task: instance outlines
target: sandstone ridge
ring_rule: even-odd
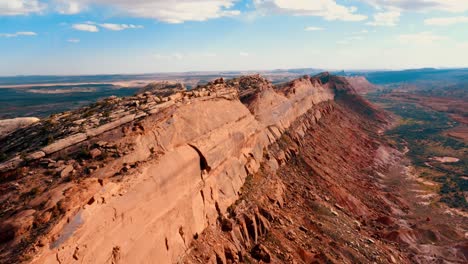
[[[163,96],[152,90],[124,99],[112,97],[80,110],[54,115],[31,126],[17,131],[2,139],[1,150],[7,160],[0,164],[2,197],[0,232],[2,236],[0,258],[7,262],[31,260],[36,263],[71,263],[77,260],[82,263],[104,263],[108,261],[127,263],[140,263],[158,259],[160,263],[173,263],[181,259],[193,240],[209,226],[214,224],[239,197],[246,178],[258,171],[263,163],[275,168],[284,162],[284,158],[265,155],[270,147],[305,113],[313,118],[295,128],[299,136],[304,134],[308,128],[333,110],[333,105],[326,103],[334,100],[336,89],[334,83],[339,77],[329,76],[326,80],[307,76],[276,87],[259,75],[229,80],[219,79],[189,91],[177,91]]]

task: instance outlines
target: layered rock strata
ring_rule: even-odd
[[[332,111],[332,105],[322,106],[335,98],[336,88],[333,81],[305,77],[275,88],[259,75],[226,81],[220,79],[191,91],[178,92],[162,98],[149,92],[125,99],[111,98],[81,111],[57,115],[33,127],[15,132],[1,149],[11,158],[1,165],[1,186],[4,190],[0,229],[2,236],[0,256],[6,261],[31,260],[35,263],[70,263],[77,261],[84,263],[104,263],[109,261],[127,263],[146,263],[157,259],[159,263],[173,263],[179,261],[189,247],[192,240],[200,235],[208,226],[216,224],[218,220],[238,198],[246,178],[258,171],[262,163],[280,163],[281,159],[267,158],[264,154],[290,127],[295,121],[306,113],[314,117],[297,128],[299,135],[303,135],[310,125]],[[42,137],[39,133],[49,128],[55,140],[48,142],[33,139]],[[32,137],[30,145],[23,141]]]

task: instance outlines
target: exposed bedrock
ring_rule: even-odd
[[[35,117],[19,117],[21,118],[6,119],[0,120],[0,138],[1,138],[13,132],[18,129],[25,127],[26,127],[39,121],[39,119]]]
[[[35,263],[71,263],[75,261],[82,263],[150,263],[157,259],[159,263],[173,263],[179,261],[189,247],[191,242],[210,225],[215,225],[217,221],[238,198],[247,177],[258,171],[262,163],[266,162],[279,164],[285,161],[282,157],[265,159],[265,153],[290,127],[299,118],[305,114],[312,117],[295,128],[298,135],[303,135],[312,124],[334,110],[328,102],[334,100],[335,90],[329,83],[323,83],[317,78],[305,77],[275,88],[259,75],[226,81],[221,79],[192,91],[182,93],[172,99],[173,103],[143,117],[83,138],[60,149],[44,147],[45,151],[29,164],[22,164],[20,170],[36,170],[27,177],[49,182],[47,187],[37,187],[34,199],[29,198],[14,205],[16,211],[4,214],[0,228],[8,231],[11,236],[0,248],[4,260],[14,260],[17,256],[11,254],[8,248],[16,248]],[[78,162],[79,158],[65,160],[62,165],[56,160],[72,156],[78,153],[83,156],[83,148],[92,149],[85,155],[96,157],[90,160]],[[56,178],[50,179],[50,168],[56,168],[62,180]],[[26,212],[27,217],[19,225],[10,223]],[[3,178],[22,178],[5,171]],[[188,96],[203,92],[204,96]],[[113,153],[110,158],[102,153]]]
[[[71,262],[77,246],[83,249],[83,261],[103,263],[108,259],[115,247],[119,247],[121,263],[148,263],[155,259],[162,263],[175,263],[188,248],[192,240],[210,224],[215,224],[219,215],[224,213],[228,207],[238,199],[239,191],[248,175],[256,172],[263,161],[263,151],[280,137],[293,121],[317,104],[333,99],[331,90],[304,81],[296,92],[287,97],[269,88],[257,94],[252,113],[238,100],[230,100],[220,99],[194,102],[177,107],[165,120],[155,123],[150,117],[141,124],[146,132],[134,142],[142,149],[136,151],[149,154],[147,147],[153,144],[156,151],[162,153],[160,157],[149,161],[139,167],[137,172],[131,176],[130,186],[124,186],[125,193],[107,200],[105,204],[96,204],[84,209],[81,213],[83,223],[69,239],[46,254],[37,262],[55,262],[57,257],[64,263]]]

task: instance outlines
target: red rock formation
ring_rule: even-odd
[[[402,204],[378,192],[373,178],[364,172],[375,170],[384,171],[391,159],[374,160],[381,144],[375,131],[385,124],[385,115],[360,98],[343,78],[323,74],[312,78],[306,77],[275,87],[261,76],[250,76],[232,80],[219,79],[190,91],[180,91],[162,96],[156,91],[147,91],[134,97],[123,99],[111,98],[82,110],[51,117],[34,127],[17,131],[8,137],[8,143],[1,147],[10,159],[0,165],[1,210],[0,235],[0,262],[9,263],[29,260],[35,263],[147,263],[201,262],[230,263],[246,261],[250,258],[265,262],[283,262],[295,259],[308,263],[332,261],[363,262],[375,261],[409,263],[409,256],[398,251],[396,246],[377,239],[367,225],[390,210],[389,201]],[[55,139],[45,143],[41,131],[48,131]]]
[[[120,119],[85,132],[68,136],[42,148],[42,153],[26,165],[21,157],[13,163],[7,161],[2,178],[11,177],[8,169],[17,166],[23,170],[33,171],[36,180],[48,178],[49,168],[57,167],[61,176],[71,183],[53,179],[49,190],[68,190],[57,194],[37,186],[34,196],[39,196],[44,201],[54,198],[57,203],[45,207],[21,196],[11,200],[15,205],[14,212],[5,215],[6,222],[18,218],[18,213],[27,208],[35,208],[29,214],[31,219],[38,219],[48,212],[52,212],[53,220],[40,226],[48,232],[40,232],[33,226],[23,226],[14,231],[15,235],[5,246],[19,246],[19,240],[24,236],[23,227],[33,241],[43,236],[50,246],[41,249],[35,262],[47,262],[59,259],[64,263],[71,262],[76,256],[77,243],[86,261],[105,262],[118,245],[121,259],[127,262],[140,262],[157,257],[163,262],[172,262],[178,259],[190,244],[193,238],[211,224],[216,223],[219,213],[224,211],[238,199],[238,193],[248,175],[255,173],[264,159],[263,152],[287,130],[291,123],[317,104],[333,99],[333,91],[307,81],[296,87],[297,92],[286,96],[275,91],[273,86],[259,76],[254,76],[226,82],[221,79],[192,91],[169,95],[170,104],[146,115],[131,112]],[[100,147],[100,141],[112,142],[119,150],[116,157],[103,160],[88,160],[78,157],[71,159],[78,152],[96,145],[101,153],[109,156],[109,149]],[[238,94],[247,90],[256,98],[247,106],[257,112],[255,116],[239,99]],[[67,155],[63,166],[48,162],[46,170],[41,166],[47,158],[55,160]],[[130,106],[141,109],[144,104],[140,100]],[[35,186],[33,181],[28,182],[21,176],[26,186]],[[78,197],[74,194],[78,188],[83,190]],[[94,156],[97,151],[93,149],[88,156]],[[53,213],[54,207],[64,212]]]

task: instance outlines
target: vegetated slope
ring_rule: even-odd
[[[7,161],[0,164],[0,210],[0,262],[9,263],[24,261],[36,263],[145,263],[206,262],[223,263],[258,259],[264,262],[359,262],[402,263],[433,258],[420,245],[430,242],[438,243],[438,229],[427,235],[429,226],[415,226],[400,219],[409,209],[387,182],[386,173],[390,171],[400,176],[399,154],[381,142],[379,131],[385,129],[387,116],[359,97],[346,80],[325,73],[314,77],[304,77],[276,87],[258,75],[227,80],[219,79],[190,91],[182,91],[162,96],[150,91],[126,99],[110,98],[80,111],[59,114],[9,135],[10,143],[5,149]],[[449,229],[454,235],[443,240],[444,244],[429,247],[437,250],[435,258],[466,262],[458,230]],[[40,132],[49,131],[55,137],[49,141]]]
[[[466,177],[468,173],[468,153],[466,124],[455,122],[464,120],[458,115],[466,114],[465,107],[458,108],[465,113],[457,114],[451,113],[440,105],[436,108],[433,102],[440,102],[438,98],[424,97],[402,93],[398,97],[394,93],[386,94],[372,94],[369,98],[375,102],[383,105],[387,109],[400,117],[400,121],[397,127],[387,131],[387,135],[402,149],[407,149],[407,156],[411,159],[415,172],[422,178],[436,182],[432,188],[439,193],[430,200],[435,202],[440,200],[452,207],[467,211],[468,207],[466,196],[468,189]],[[456,162],[448,162],[437,160],[445,157],[455,159]],[[449,102],[444,103],[450,107],[456,107],[456,104]]]

